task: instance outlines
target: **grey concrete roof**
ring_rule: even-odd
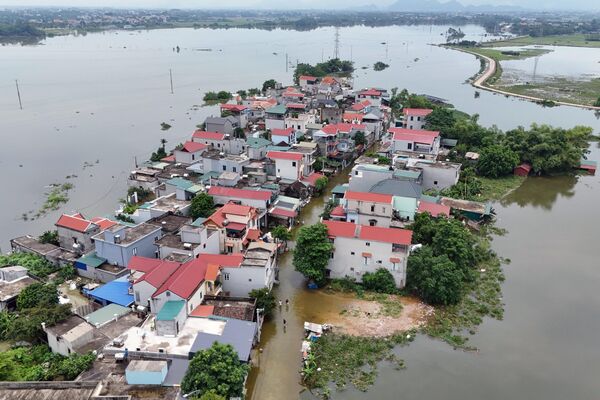
[[[228,319],[221,335],[217,335],[206,333],[199,333],[196,337],[194,342],[190,350],[190,356],[199,351],[210,348],[214,342],[218,342],[222,344],[230,344],[237,352],[240,361],[247,362],[249,359],[257,328],[256,323],[234,319]]]
[[[373,193],[386,194],[404,197],[409,197],[419,199],[422,193],[422,186],[416,183],[410,181],[395,179],[385,179],[372,186],[369,192]]]

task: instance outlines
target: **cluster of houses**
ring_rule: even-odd
[[[390,97],[386,89],[372,88],[354,91],[349,80],[331,77],[300,76],[298,86],[284,87],[278,85],[261,96],[238,98],[220,106],[221,115],[207,118],[202,127],[162,160],[140,164],[128,176],[128,187],[138,190],[112,216],[88,218],[80,213],[63,214],[56,222],[58,245],[43,243],[28,235],[11,240],[12,251],[35,253],[58,265],[72,264],[87,284],[81,289],[91,303],[75,308],[73,316],[60,324],[45,328],[51,350],[65,355],[93,350],[117,360],[130,360],[125,375],[128,384],[178,385],[193,355],[216,341],[233,345],[242,362],[250,362],[252,349],[259,339],[263,315],[249,294],[253,289],[272,288],[278,277],[277,259],[281,247],[267,232],[273,226],[293,227],[303,206],[310,200],[319,179],[353,164],[348,183],[333,189],[335,206],[325,222],[335,249],[329,261],[328,274],[333,278],[352,277],[359,281],[364,273],[387,268],[400,288],[406,282],[406,263],[411,247],[412,232],[406,228],[420,211],[447,218],[452,209],[477,222],[492,211],[487,205],[425,195],[429,189],[441,190],[457,183],[461,166],[444,160],[447,148],[439,132],[424,130],[425,118],[431,110],[405,109],[402,118],[394,119],[388,104]],[[189,212],[194,198],[203,192],[211,196],[217,208],[208,217],[192,219]],[[363,155],[367,149],[375,149],[375,154]]]

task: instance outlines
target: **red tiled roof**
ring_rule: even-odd
[[[343,206],[339,205],[340,206],[336,206],[331,212],[330,215],[335,216],[344,216],[346,215],[346,211],[345,213]]]
[[[220,266],[215,264],[208,264],[207,271],[205,276],[205,280],[212,281],[216,281],[220,271]]]
[[[292,128],[283,129],[273,128],[271,134],[273,136],[284,136],[288,137],[290,136],[294,133],[294,129]]]
[[[351,110],[356,111],[360,111],[367,107],[371,106],[371,102],[370,101],[365,99],[366,100],[361,101],[358,103],[356,103],[351,106]]]
[[[299,77],[299,80],[302,80],[313,81],[317,80],[317,78],[313,76],[303,75]]]
[[[225,226],[228,229],[239,231],[241,231],[247,228],[247,225],[242,223],[235,222],[231,222]]]
[[[358,121],[362,121],[364,116],[363,114],[357,113],[345,112],[343,115],[343,120],[346,121],[353,121],[357,120]]]
[[[321,83],[325,84],[330,85],[334,83],[337,83],[337,79],[335,77],[329,76],[325,76],[321,81]]]
[[[194,309],[190,314],[190,316],[195,317],[208,317],[212,315],[213,315],[214,310],[214,306],[212,305],[200,305]]]
[[[277,207],[268,212],[270,213],[269,214],[277,216],[285,217],[290,218],[294,218],[297,216],[297,212],[292,210]]]
[[[258,229],[249,229],[247,232],[246,239],[250,241],[255,241],[259,239],[261,234],[261,231]]]
[[[353,130],[365,130],[367,125],[363,124],[342,123],[338,123],[337,126],[338,130],[345,133],[351,132]]]
[[[220,228],[224,227],[223,223],[227,218],[228,214],[243,216],[247,216],[251,219],[254,219],[256,215],[256,209],[253,207],[240,205],[230,202],[215,211],[205,222],[205,224],[211,221],[215,223]]]
[[[381,91],[374,89],[370,89],[366,90],[359,92],[359,95],[370,96],[381,96]]]
[[[96,217],[91,219],[91,223],[92,222],[100,226],[101,230],[105,230],[115,225],[117,225],[117,222],[109,220],[109,219],[98,217]]]
[[[417,130],[402,128],[391,128],[387,131],[393,133],[393,140],[412,141],[420,143],[432,144],[436,138],[440,135],[439,131]]]
[[[152,258],[137,256],[133,256],[128,263],[127,268],[134,271],[138,271],[147,273],[155,269],[159,265],[164,261],[156,258]]]
[[[283,97],[295,97],[299,98],[304,97],[304,94],[296,92],[291,91],[287,91],[283,93]]]
[[[209,195],[214,196],[221,196],[244,199],[263,200],[268,201],[272,196],[272,192],[265,190],[254,190],[233,188],[218,186],[211,186],[208,192]]]
[[[410,245],[412,238],[412,231],[403,229],[379,227],[375,226],[366,226],[362,225],[360,229],[359,239],[368,240],[397,244]]]
[[[420,201],[419,206],[417,212],[421,213],[426,211],[434,217],[441,215],[445,215],[443,216],[449,217],[450,213],[450,207],[443,205],[424,201]]]
[[[175,155],[170,155],[161,159],[162,162],[175,162],[176,160]]]
[[[275,151],[270,151],[267,153],[267,157],[271,159],[293,160],[298,161],[302,159],[304,154],[291,152]]]
[[[218,265],[222,267],[236,268],[240,266],[244,258],[243,254],[239,253],[234,253],[232,254],[223,255],[219,254],[201,254],[195,261],[203,262],[209,264],[214,264]]]
[[[325,176],[324,175],[316,172],[313,172],[308,176],[303,179],[303,182],[305,182],[314,187],[316,185],[316,181],[320,178]]]
[[[92,226],[92,222],[81,217],[81,214],[69,215],[63,214],[58,220],[55,224],[56,226],[65,228],[84,233]]]
[[[286,108],[291,109],[289,108],[296,109],[305,109],[306,107],[306,105],[301,103],[288,103],[287,105],[286,103]]]
[[[199,139],[218,140],[224,140],[224,139],[226,135],[222,133],[214,132],[210,132],[206,131],[196,130],[191,137]]]
[[[329,135],[334,135],[338,133],[338,129],[336,124],[330,124],[323,126],[321,129],[323,132]]]
[[[392,201],[393,195],[364,192],[346,191],[344,197],[345,199],[352,200],[368,202],[383,203],[390,204]]]
[[[330,238],[331,237],[359,238],[363,240],[375,241],[387,243],[410,245],[412,238],[412,231],[403,229],[390,228],[371,226],[359,225],[349,222],[327,220],[322,222],[327,226]]]
[[[162,262],[145,274],[134,283],[145,281],[155,288],[158,289],[174,274],[181,268],[181,264],[176,262],[158,260]]]
[[[403,114],[406,115],[421,116],[423,117],[428,115],[434,110],[430,109],[412,108],[404,108],[403,110]]]
[[[200,143],[188,141],[183,144],[183,146],[182,151],[189,152],[187,153],[192,153],[200,151],[205,149],[209,146],[208,145],[201,143]]]
[[[522,169],[529,173],[531,171],[532,167],[530,164],[526,163],[522,163],[515,168]]]
[[[234,104],[230,104],[224,103],[226,104],[221,104],[221,110],[225,110],[241,112],[247,109],[247,107],[243,105]]]

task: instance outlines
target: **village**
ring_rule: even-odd
[[[396,117],[390,105],[391,93],[383,88],[353,89],[352,78],[299,76],[297,85],[285,87],[278,83],[254,97],[234,93],[231,101],[218,105],[222,114],[206,118],[200,129],[190,133],[189,139],[168,152],[163,142],[151,159],[135,166],[129,175],[127,199],[111,214],[98,217],[66,212],[56,221],[56,238],[50,241],[32,235],[11,239],[12,254],[32,254],[59,268],[73,266],[76,275],[60,286],[60,303],[70,305],[70,316],[41,324],[50,350],[66,357],[93,353],[92,367],[71,381],[11,384],[8,389],[25,393],[67,391],[75,398],[135,398],[139,391],[155,393],[154,398],[186,398],[192,395],[181,384],[195,355],[218,344],[231,345],[242,365],[251,366],[260,346],[261,330],[268,313],[261,297],[269,295],[279,282],[279,257],[287,250],[288,235],[279,233],[304,224],[301,210],[315,198],[324,195],[331,176],[348,175],[347,183],[332,187],[323,218],[333,250],[327,264],[327,278],[361,280],[364,274],[386,269],[400,290],[406,285],[408,255],[418,247],[409,228],[418,214],[427,213],[434,218],[459,218],[474,231],[495,215],[491,204],[436,195],[460,182],[462,164],[449,161],[448,154],[458,141],[442,138],[441,132],[424,129],[431,109],[404,107]],[[48,279],[33,275],[26,267],[16,265],[0,268],[1,310],[14,311],[22,290]],[[322,335],[324,327],[306,320],[308,337]],[[525,164],[515,168],[515,175],[527,175],[532,167]],[[311,345],[301,345],[299,337],[298,356]],[[468,158],[477,161],[478,153],[467,153]]]

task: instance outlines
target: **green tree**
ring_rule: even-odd
[[[321,172],[324,167],[324,157],[318,157],[313,164],[313,169],[317,172]]]
[[[190,211],[190,215],[192,219],[196,219],[201,217],[206,218],[213,214],[215,208],[214,201],[212,197],[206,193],[200,193],[193,198],[191,202]]]
[[[226,398],[217,394],[216,393],[214,390],[209,391],[211,392],[206,392],[198,399],[201,400],[227,400]]]
[[[37,307],[46,307],[58,304],[58,294],[56,286],[49,284],[35,283],[28,286],[20,292],[17,298],[17,309],[22,310]]]
[[[321,286],[326,280],[326,269],[333,247],[329,240],[328,229],[322,222],[317,224],[301,227],[298,233],[293,259],[293,263],[296,270],[302,273],[307,279],[312,280]]]
[[[285,243],[292,238],[292,234],[291,233],[285,226],[281,225],[278,225],[272,229],[271,232],[272,237],[277,240]]]
[[[237,127],[234,129],[233,136],[234,138],[245,139],[246,137],[245,133],[243,128],[239,127]]]
[[[355,145],[366,145],[367,143],[367,141],[364,132],[360,131],[358,133],[357,131],[354,137],[354,141]]]
[[[246,99],[248,95],[247,91],[245,90],[238,90],[237,93],[242,99]]]
[[[319,177],[315,182],[315,191],[320,194],[325,190],[328,184],[328,178],[325,176],[321,176],[323,177]]]
[[[392,294],[397,292],[396,284],[392,275],[387,269],[383,268],[378,268],[374,273],[369,272],[363,273],[362,279],[363,287],[367,290],[382,293]]]
[[[455,219],[438,219],[436,222],[436,231],[430,244],[435,255],[446,255],[463,273],[464,279],[469,280],[474,280],[475,248],[475,242],[471,233],[463,226],[461,222]]]
[[[477,163],[477,171],[479,175],[493,178],[497,178],[511,174],[519,162],[519,158],[518,154],[506,146],[496,144],[486,147],[481,151],[479,159]]]
[[[153,152],[150,158],[151,161],[156,162],[157,162],[166,157],[167,155],[165,148],[166,143],[168,142],[164,138],[160,140],[160,145],[156,152]]]
[[[424,246],[410,255],[408,260],[407,275],[407,287],[412,291],[418,294],[420,298],[430,304],[437,304],[446,305],[455,304],[459,302],[462,296],[464,286],[462,272],[446,255],[435,256],[432,249],[428,246]]]
[[[191,361],[181,384],[182,393],[187,394],[195,392],[198,397],[203,395],[206,392],[212,392],[226,398],[242,396],[246,374],[248,373],[249,367],[240,361],[237,353],[231,345],[222,344],[215,342],[209,349],[198,351]]]
[[[273,79],[268,79],[270,80],[265,81],[262,86],[262,91],[265,92],[269,89],[272,89],[276,87],[277,82]]]
[[[55,229],[55,231],[45,231],[39,238],[40,243],[45,243],[50,244],[59,245],[58,233]]]
[[[41,323],[46,323],[46,326],[50,327],[66,319],[71,314],[70,305],[57,305],[50,307],[38,307],[22,310],[20,311],[18,316],[8,330],[7,334],[8,340],[19,341],[26,341],[32,343],[40,343],[46,340],[47,337],[41,326]]]
[[[263,309],[265,317],[270,318],[274,309],[276,305],[276,299],[272,291],[267,288],[263,288],[259,289],[255,289],[249,292],[249,297],[256,298],[256,309]]]
[[[435,107],[431,113],[426,117],[425,129],[435,131],[440,131],[444,136],[452,131],[456,122],[456,118],[453,110],[448,108],[440,107]]]
[[[600,97],[598,97],[598,98],[594,103],[593,105],[596,107],[600,107]]]

